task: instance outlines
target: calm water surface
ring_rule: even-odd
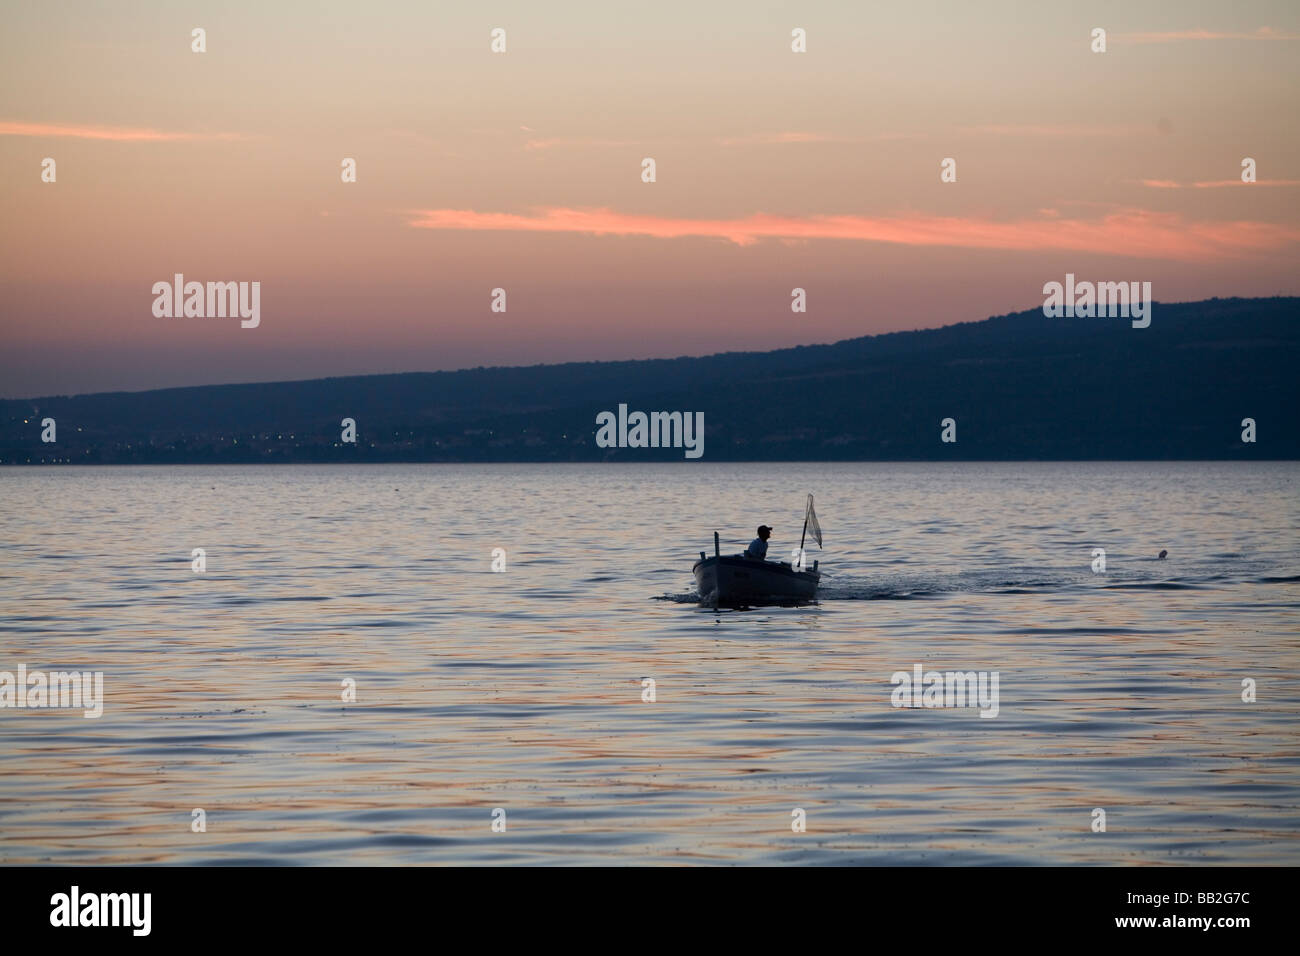
[[[221,864],[638,863],[1069,864],[1300,863],[1300,510],[1300,464],[685,464],[657,466],[342,466],[0,469],[0,670],[103,670],[106,702],[99,720],[74,711],[0,709],[0,862]],[[823,595],[817,606],[715,613],[695,605],[689,565],[720,530],[726,551],[741,551],[759,522],[774,525],[773,554],[798,544],[804,495],[813,491],[825,533]],[[991,720],[972,709],[894,709],[889,676],[919,663],[927,669],[1000,672],[1000,714]],[[191,571],[191,549],[206,548],[207,573]],[[1107,573],[1091,572],[1094,547],[1106,548]],[[792,809],[807,811],[807,833],[791,832]],[[507,571],[491,573],[492,549],[507,550]],[[207,832],[191,832],[192,809],[206,810]],[[1107,832],[1090,832],[1096,807],[1107,810]],[[1243,678],[1257,681],[1257,702],[1241,701]],[[490,830],[495,807],[506,810],[507,832]],[[356,681],[356,703],[341,701],[343,679]],[[657,701],[642,702],[643,678],[654,678]]]

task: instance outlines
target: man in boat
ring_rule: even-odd
[[[767,541],[771,534],[772,530],[769,526],[761,525],[757,529],[757,537],[751,542],[743,556],[753,560],[765,560],[767,551]]]

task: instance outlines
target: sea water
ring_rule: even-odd
[[[0,671],[103,672],[102,716],[59,707],[0,708],[0,863],[337,864],[542,863],[1300,864],[1300,504],[1297,463],[725,464],[667,464],[0,468]],[[725,552],[740,552],[761,523],[774,526],[769,555],[789,559],[811,491],[825,533],[820,600],[812,606],[717,612],[697,606],[689,567],[719,530]],[[997,673],[998,712],[989,720],[972,707],[895,707],[891,674],[922,671]]]

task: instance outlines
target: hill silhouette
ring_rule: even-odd
[[[788,349],[654,360],[576,363],[78,395],[0,401],[0,463],[149,463],[684,460],[682,449],[598,448],[595,415],[625,402],[630,410],[704,412],[704,460],[1300,459],[1299,297],[1154,304],[1151,327],[1135,330],[1124,318],[1046,318],[1039,309],[929,330],[893,333]],[[357,444],[340,442],[340,420],[356,420]],[[57,420],[57,443],[42,444],[40,421]],[[1241,441],[1242,419],[1255,419],[1258,439],[1252,445]],[[955,419],[957,443],[940,442],[940,421]]]

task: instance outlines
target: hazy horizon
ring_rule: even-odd
[[[679,352],[675,354],[611,356],[591,359],[559,359],[552,362],[530,362],[466,365],[444,368],[399,368],[362,372],[326,372],[316,375],[287,378],[268,378],[252,377],[218,381],[189,381],[174,385],[146,385],[141,388],[97,389],[86,392],[32,394],[6,394],[0,389],[0,401],[62,397],[73,398],[83,395],[131,392],[153,392],[164,389],[228,385],[270,385],[319,380],[323,378],[353,378],[377,375],[431,375],[438,372],[462,372],[480,368],[531,368],[540,365],[559,365],[594,362],[643,362],[656,359],[705,358],[727,352],[762,352],[801,347],[827,346],[863,336],[850,336],[823,342],[794,342],[787,346],[775,346],[770,349],[724,349],[702,352]],[[902,329],[883,329],[865,334],[870,337],[897,332],[920,332],[985,321],[1002,316],[1035,311],[1036,305],[1020,310],[1010,310],[972,319],[955,319],[938,324]],[[1180,302],[1153,300],[1153,306],[1177,306]],[[1247,298],[1221,294],[1221,299]]]
[[[441,368],[404,368],[359,372],[333,372],[290,378],[251,378],[216,381],[193,381],[175,385],[150,385],[137,388],[104,389],[82,392],[10,395],[0,391],[0,400],[38,399],[124,392],[141,392],[172,388],[206,387],[230,385],[266,385],[379,375],[427,374],[497,368],[518,368],[596,362],[619,362],[685,358],[704,358],[729,352],[757,353],[780,350],[785,348],[827,346],[862,336],[848,336],[840,339],[815,342],[799,342],[767,349],[724,349],[706,352],[568,359],[559,359],[554,361],[487,364]],[[901,332],[935,330],[962,324],[977,323],[1004,316],[1035,310],[1037,305],[1022,309],[1009,310],[976,318],[958,318],[938,324],[902,329],[889,329],[865,333],[866,337]],[[1186,303],[1153,300],[1153,305],[1174,305]],[[1235,296],[1219,296],[1219,299],[1248,298]]]

